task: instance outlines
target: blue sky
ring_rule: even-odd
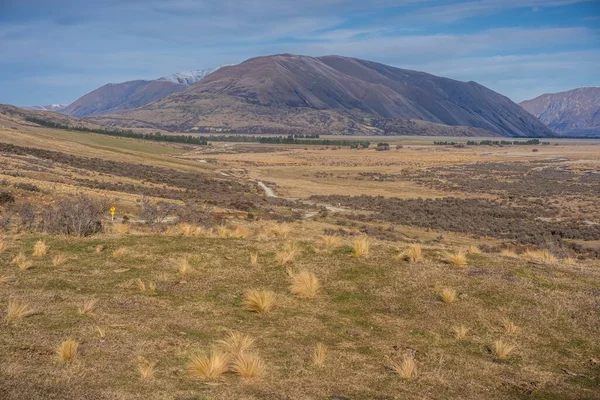
[[[424,71],[465,81],[476,81],[517,101],[548,92],[562,91],[581,86],[600,86],[600,0],[468,0],[447,1],[423,0],[378,0],[366,1],[344,0],[219,0],[0,0],[0,102],[22,106],[72,102],[80,96],[106,83],[138,79],[152,79],[172,73],[241,62],[250,57],[279,53],[291,53],[317,56],[331,54],[363,58],[399,67]]]

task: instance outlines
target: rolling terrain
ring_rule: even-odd
[[[560,93],[545,94],[530,100],[519,103],[523,108],[538,118],[552,129],[561,135],[568,136],[600,137],[600,87],[583,87]]]
[[[400,69],[369,61],[337,56],[313,57],[283,54],[250,59],[237,65],[223,67],[183,92],[177,93],[135,110],[102,116],[97,121],[113,125],[153,127],[176,131],[241,132],[264,132],[359,134],[422,134],[415,126],[433,122],[431,134],[444,135],[457,134],[453,129],[444,129],[439,126],[461,127],[465,136],[481,134],[481,129],[492,135],[520,137],[552,136],[553,132],[535,118],[507,98],[474,82],[461,82],[420,72]]]

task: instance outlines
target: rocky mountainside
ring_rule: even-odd
[[[282,54],[250,59],[240,64],[221,68],[183,92],[177,93],[135,110],[101,117],[101,122],[114,125],[154,127],[177,131],[284,133],[306,132],[344,134],[423,134],[425,122],[432,123],[445,132],[453,132],[440,126],[462,127],[464,135],[480,135],[484,131],[496,135],[517,137],[532,136],[552,136],[553,132],[538,120],[507,98],[474,82],[462,82],[421,72],[401,69],[359,59],[336,56],[314,57]],[[437,129],[431,129],[432,134],[441,134]]]
[[[545,94],[530,100],[525,101],[520,104],[523,108],[538,118],[559,134],[566,136],[600,136],[600,87],[583,87],[560,93]]]

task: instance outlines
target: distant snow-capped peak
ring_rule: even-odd
[[[216,68],[197,70],[177,73],[159,78],[158,80],[167,81],[188,85],[193,85],[221,67]]]
[[[51,104],[49,105],[38,106],[24,107],[27,109],[37,110],[44,111],[50,111],[57,112],[61,111],[69,105],[67,104]]]

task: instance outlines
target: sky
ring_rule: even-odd
[[[137,79],[154,79],[174,73],[238,63],[255,56],[283,53],[317,56],[333,54],[367,59],[402,68],[418,70],[463,81],[476,81],[518,102],[545,93],[563,91],[582,86],[600,86],[600,0],[360,0],[218,0],[0,0],[0,102],[22,106],[69,103],[104,84]]]

